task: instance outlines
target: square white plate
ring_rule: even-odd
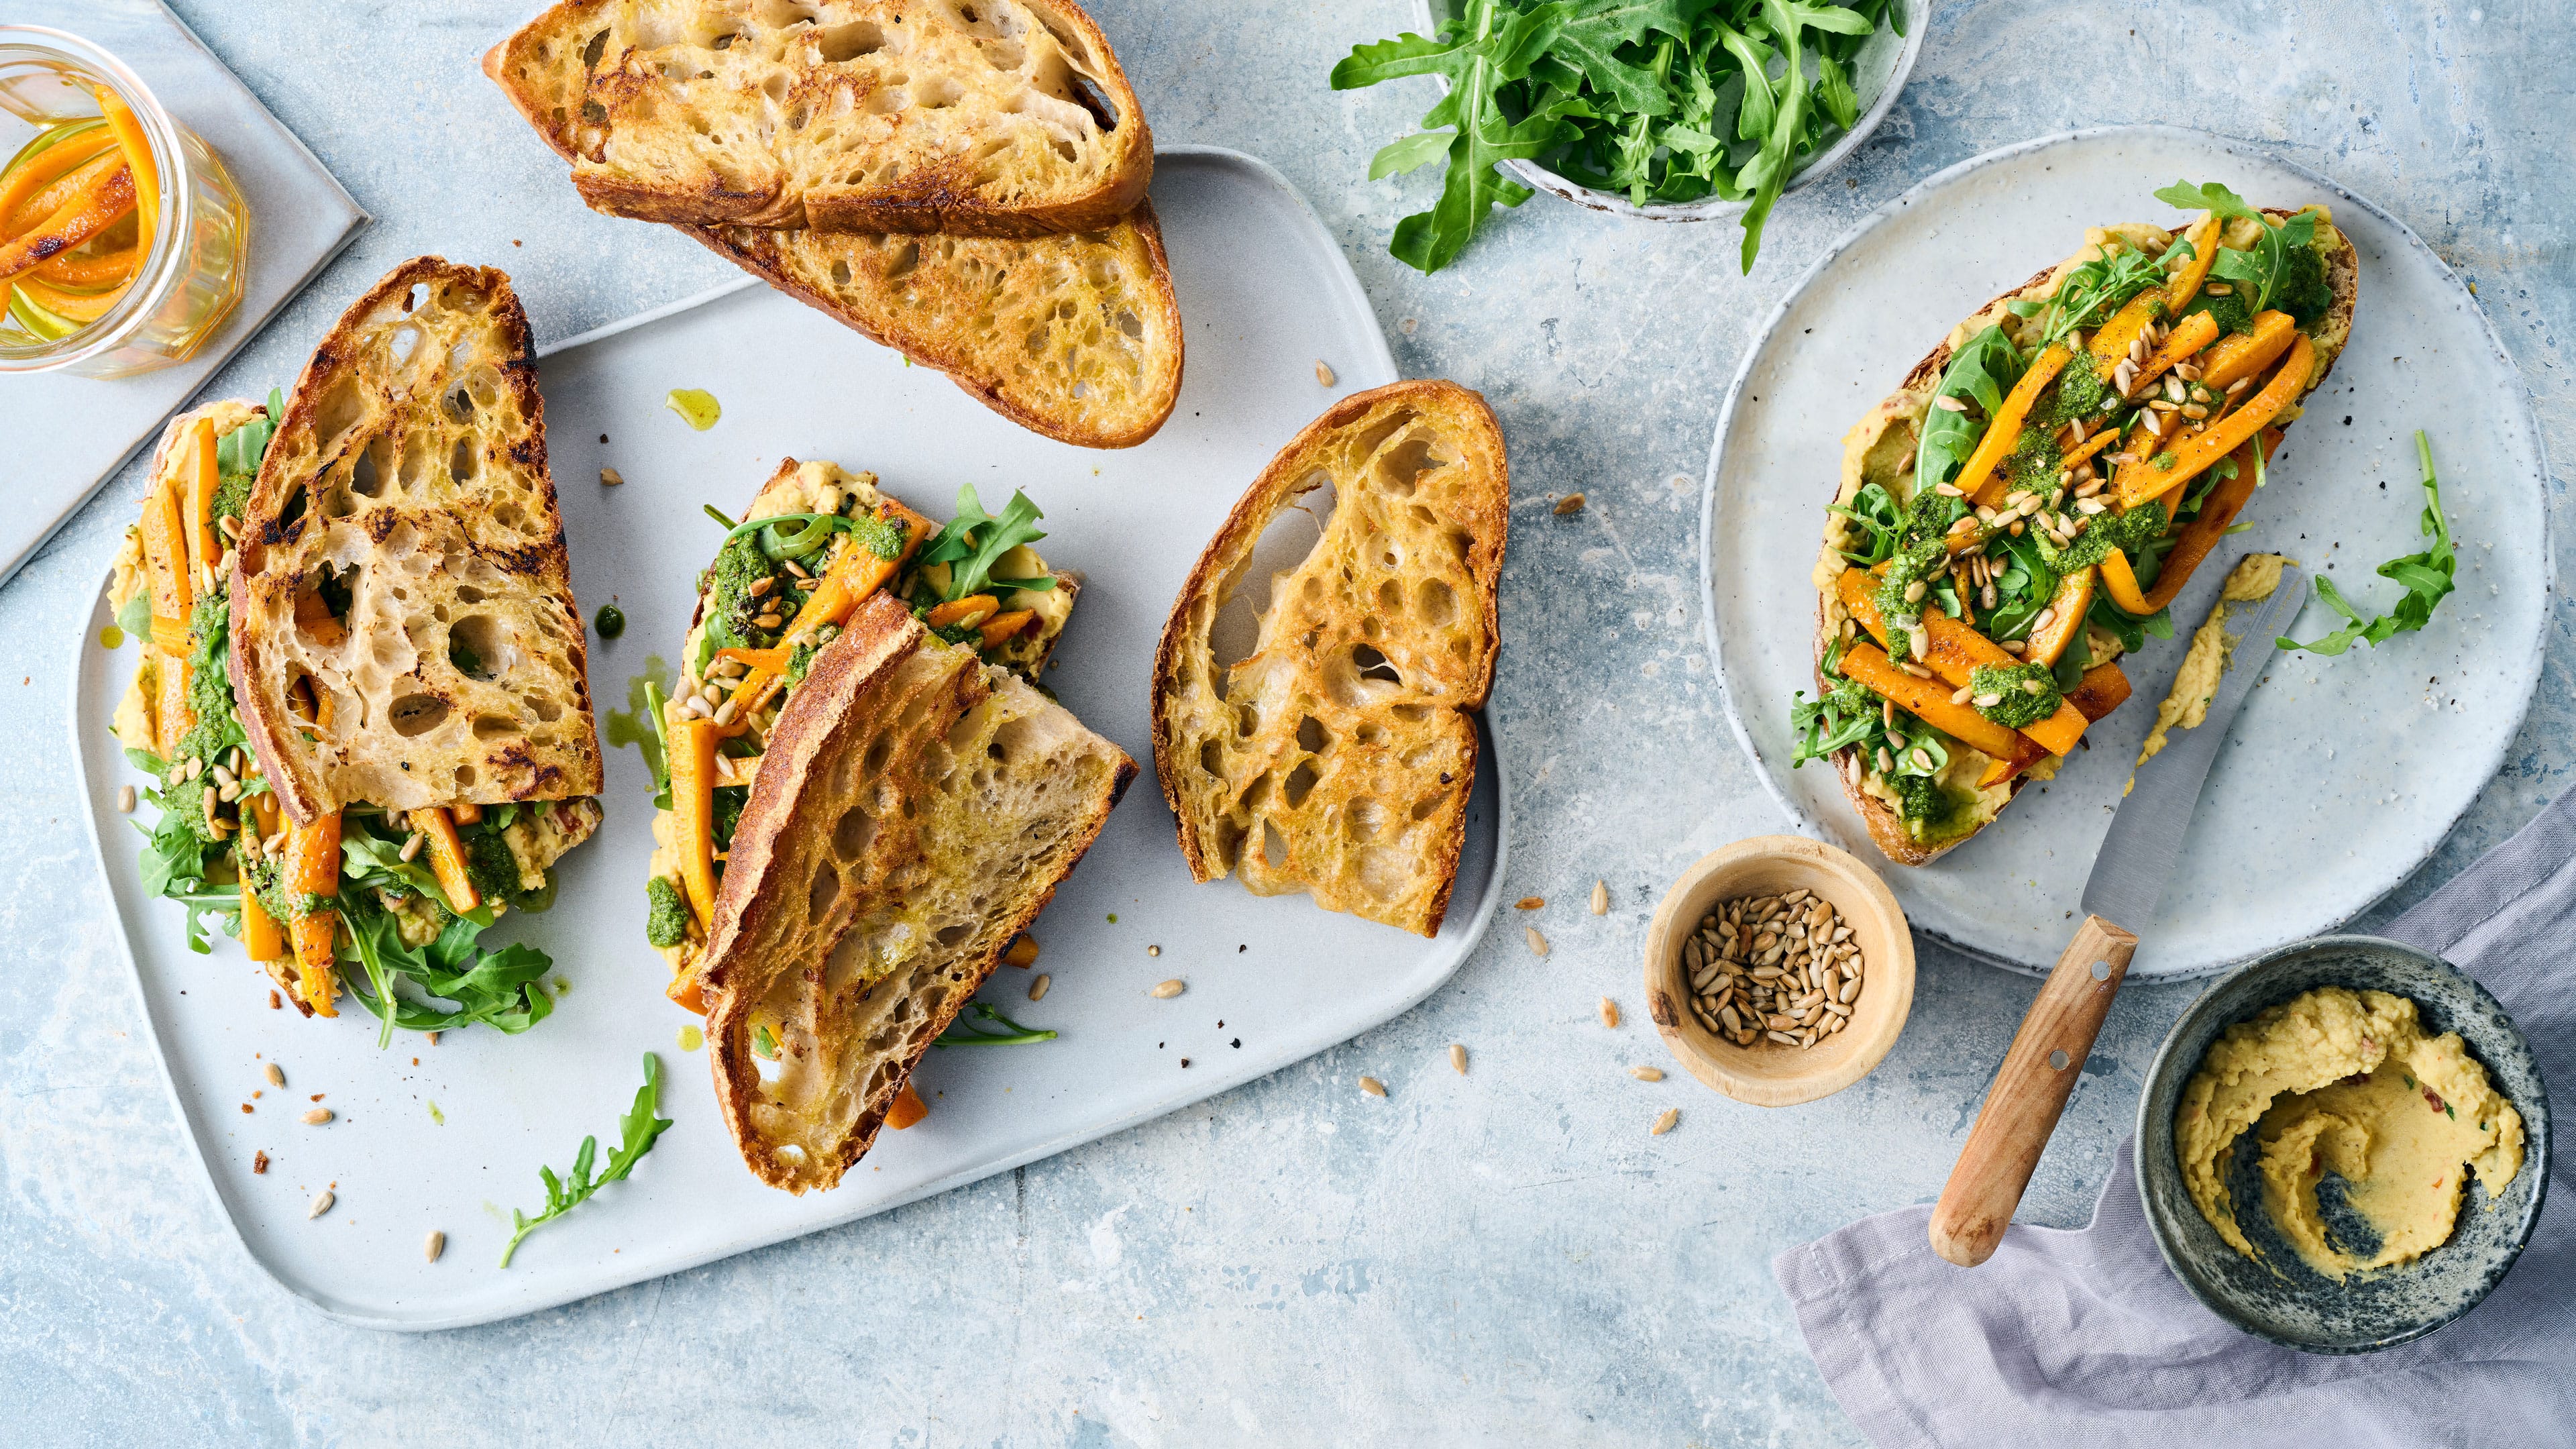
[[[1162,153],[1153,187],[1188,332],[1187,379],[1173,418],[1153,441],[1122,453],[1077,450],[1016,429],[947,382],[767,288],[728,289],[567,344],[544,361],[540,379],[579,600],[590,613],[613,597],[629,621],[621,639],[592,642],[592,686],[605,737],[650,656],[675,657],[699,572],[721,536],[702,504],[736,515],[784,454],[875,470],[895,494],[942,518],[965,482],[997,509],[1018,486],[1046,509],[1048,559],[1089,574],[1049,683],[1083,719],[1135,755],[1144,772],[1035,930],[1053,986],[1042,1004],[1024,999],[1031,973],[1004,968],[985,993],[1020,1021],[1063,1033],[1046,1045],[936,1050],[915,1078],[932,1110],[915,1129],[887,1133],[838,1190],[797,1198],[759,1185],[742,1166],[715,1109],[703,1058],[674,1045],[695,1018],[662,999],[668,972],[642,938],[651,785],[634,749],[611,748],[602,833],[563,862],[553,911],[507,918],[487,940],[524,939],[551,952],[569,986],[552,1017],[518,1039],[470,1029],[432,1046],[404,1033],[382,1054],[362,1008],[329,1022],[269,1009],[264,976],[226,939],[207,957],[185,949],[178,907],[141,895],[133,838],[113,810],[117,786],[136,779],[105,730],[136,656],[98,647],[104,607],[89,621],[73,712],[89,802],[154,1036],[214,1188],[250,1253],[290,1291],[346,1320],[405,1330],[464,1325],[524,1313],[879,1212],[1173,1111],[1335,1044],[1414,1005],[1456,970],[1496,906],[1507,833],[1490,735],[1476,783],[1458,892],[1436,940],[1188,876],[1151,771],[1148,701],[1153,650],[1165,613],[1205,541],[1268,458],[1334,397],[1395,379],[1371,310],[1334,242],[1275,170],[1237,153],[1181,148]],[[509,1208],[541,1205],[540,1163],[564,1169],[585,1133],[613,1142],[648,1049],[662,1057],[671,1128],[634,1176],[528,1240],[509,1271],[496,1268]],[[714,392],[724,417],[699,434],[663,406],[678,386]],[[255,1101],[263,1055],[284,1067],[290,1085]],[[317,1091],[340,1119],[319,1129],[295,1121]],[[445,1259],[422,1261],[429,1230],[448,1233]],[[338,1203],[318,1221],[305,1208],[327,1185]],[[1147,994],[1171,976],[1189,983],[1175,1000]],[[1317,359],[1339,374],[1336,388],[1316,384]]]

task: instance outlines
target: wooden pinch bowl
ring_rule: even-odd
[[[1730,1097],[1758,1106],[1789,1106],[1829,1096],[1868,1075],[1896,1043],[1910,1012],[1916,970],[1910,928],[1896,899],[1874,872],[1844,850],[1803,836],[1776,835],[1743,840],[1707,855],[1685,870],[1666,895],[1648,929],[1643,983],[1651,1017],[1672,1055],[1701,1082]],[[1803,887],[1830,903],[1861,949],[1866,973],[1847,1028],[1804,1050],[1770,1041],[1742,1048],[1710,1031],[1693,1016],[1682,947],[1716,906],[1739,898],[1783,893]]]

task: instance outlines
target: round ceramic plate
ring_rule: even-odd
[[[1796,827],[1882,861],[1828,767],[1791,768],[1791,693],[1813,690],[1811,569],[1840,468],[1842,435],[1963,317],[2078,248],[2087,225],[2184,219],[2151,192],[2178,179],[2222,182],[2260,206],[2327,205],[2360,254],[2358,310],[2350,344],[2287,437],[2243,523],[2171,608],[2177,635],[2124,660],[2136,697],[2096,727],[2050,783],[2028,786],[1994,825],[1928,867],[1884,869],[1914,925],[1972,954],[2022,971],[2046,970],[2072,931],[2083,886],[2156,709],[2234,559],[2256,549],[2283,552],[2330,578],[2364,611],[2386,611],[2402,595],[2375,567],[2424,548],[2413,430],[2428,430],[2459,555],[2457,587],[2425,630],[2332,658],[2302,653],[2274,658],[2214,765],[2156,919],[2145,923],[2133,975],[2201,975],[2352,919],[2423,863],[2499,766],[2539,679],[2550,568],[2542,448],[2524,386],[2475,300],[2450,268],[2397,219],[2331,182],[2247,144],[2179,128],[2089,130],[2030,141],[1951,166],[1872,214],[1817,261],[1758,332],[1726,400],[1708,472],[1701,520],[1707,627],[1729,722]],[[2292,636],[2314,640],[2342,621],[2312,598]]]

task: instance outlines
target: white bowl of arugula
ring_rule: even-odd
[[[1603,213],[1667,221],[1742,218],[1741,266],[1749,272],[1777,197],[1828,173],[1869,138],[1893,106],[1915,62],[1929,21],[1930,0],[1720,0],[1695,6],[1683,0],[1417,0],[1417,15],[1428,32],[1357,46],[1331,73],[1337,91],[1415,75],[1438,75],[1447,91],[1414,132],[1383,147],[1370,163],[1371,180],[1445,161],[1444,185],[1435,207],[1397,223],[1391,254],[1428,274],[1453,261],[1497,205],[1516,206],[1538,189]]]

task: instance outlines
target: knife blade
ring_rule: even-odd
[[[1968,1268],[1984,1263],[1995,1251],[2072,1092],[2139,943],[2137,929],[2148,923],[2172,872],[2208,771],[2244,699],[2271,663],[2278,637],[2304,602],[2306,573],[2286,564],[2280,582],[2231,638],[2229,658],[2202,722],[2137,769],[2086,885],[2083,918],[2014,1037],[1927,1227],[1930,1243],[1942,1258]]]
[[[2224,622],[2231,639],[2228,660],[2202,723],[2181,734],[2135,770],[2133,781],[2112,822],[2080,899],[2084,911],[2137,932],[2150,922],[2178,859],[2205,780],[2238,710],[2277,652],[2275,643],[2305,603],[2306,575],[2297,564],[2285,564],[2277,588],[2255,606],[2241,631],[2234,616]]]

